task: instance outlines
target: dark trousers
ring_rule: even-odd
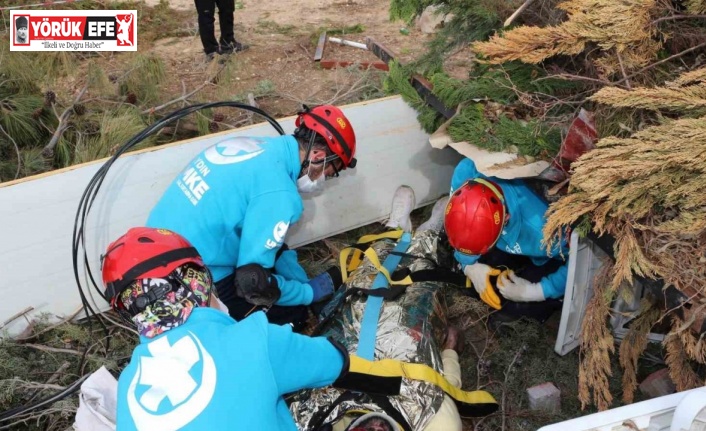
[[[230,316],[239,321],[251,314],[263,308],[249,303],[242,298],[237,296],[234,284],[234,273],[227,277],[215,283],[216,289],[219,299],[228,307]],[[295,306],[281,306],[273,305],[266,313],[269,322],[277,325],[292,324],[294,332],[299,332],[306,326],[308,315],[307,307],[303,305]]]
[[[235,0],[194,0],[198,14],[198,20],[199,32],[203,47],[206,54],[214,53],[219,51],[219,45],[223,49],[235,43],[234,32],[234,20]],[[218,7],[218,12],[221,36],[218,42],[215,36],[215,8]]]
[[[557,269],[566,262],[556,259],[551,259],[543,265],[535,265],[529,257],[507,253],[503,251],[494,248],[480,257],[479,262],[497,268],[507,267],[515,272],[515,274],[533,283],[539,282],[544,277],[557,271]],[[517,302],[506,300],[500,295],[502,307],[500,313],[513,317],[528,317],[543,322],[547,320],[554,312],[562,307],[562,301],[555,299],[549,299],[539,302]],[[495,285],[494,281],[491,277],[492,284]]]

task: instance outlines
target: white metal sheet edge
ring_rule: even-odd
[[[305,199],[305,212],[300,222],[289,231],[287,242],[292,246],[298,246],[382,219],[389,213],[391,199],[398,185],[407,184],[414,189],[419,207],[447,193],[453,169],[461,157],[452,149],[435,150],[427,144],[428,135],[421,130],[416,119],[416,113],[399,98],[387,98],[342,108],[355,128],[358,142],[357,168],[328,183],[325,193]],[[89,164],[54,174],[38,176],[0,188],[0,289],[3,299],[0,303],[0,325],[15,314],[29,307],[34,307],[33,313],[48,313],[61,316],[74,312],[80,303],[72,269],[71,240],[77,204],[88,182],[103,163]],[[271,135],[277,134],[267,123],[256,126],[194,140],[156,150],[126,155],[114,164],[93,207],[87,230],[87,247],[92,272],[99,277],[99,257],[109,242],[131,227],[141,225],[167,185],[197,153],[225,137]],[[10,333],[20,332],[26,324],[26,319],[18,319],[6,326]],[[280,121],[288,133],[294,129],[293,117]]]

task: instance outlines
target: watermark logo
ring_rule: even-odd
[[[137,51],[137,10],[111,10],[93,11],[71,10],[48,11],[44,10],[12,10],[11,15],[10,47],[11,51]]]

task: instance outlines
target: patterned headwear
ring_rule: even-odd
[[[125,308],[129,309],[137,297],[165,284],[171,286],[171,290],[162,298],[150,305],[143,311],[132,317],[140,335],[151,338],[184,323],[190,315],[194,307],[208,306],[212,289],[212,281],[208,270],[193,264],[186,264],[176,268],[168,278],[148,278],[135,280],[130,286],[121,293],[120,298]]]

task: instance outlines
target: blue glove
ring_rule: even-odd
[[[342,279],[340,269],[336,267],[330,267],[327,271],[320,274],[309,280],[308,284],[312,287],[313,293],[313,298],[312,303],[320,302],[320,301],[328,299],[332,296],[334,292],[342,283]]]

